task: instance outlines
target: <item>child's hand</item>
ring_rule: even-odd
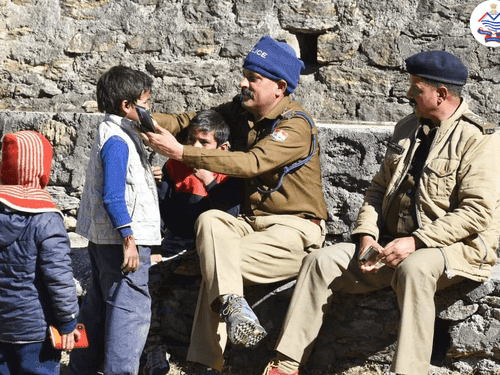
[[[208,185],[215,179],[214,174],[213,172],[203,169],[195,169],[194,168],[193,173],[198,179],[202,181],[202,183],[206,186]]]
[[[63,350],[69,351],[73,350],[75,343],[79,341],[81,337],[81,332],[77,329],[74,330],[74,331],[68,334],[62,335],[61,336],[62,342],[62,346]]]
[[[139,259],[139,255],[135,243],[134,236],[127,236],[123,241],[123,262],[121,268],[123,272],[135,272],[139,267],[140,262]]]
[[[157,184],[161,183],[162,177],[162,169],[158,166],[153,166],[153,172],[155,180]]]

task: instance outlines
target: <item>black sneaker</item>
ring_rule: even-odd
[[[243,345],[248,348],[256,346],[267,334],[264,328],[261,326],[257,317],[244,298],[235,294],[227,295],[227,299],[221,306],[220,311],[220,315],[226,323],[228,337],[231,343],[237,345]]]

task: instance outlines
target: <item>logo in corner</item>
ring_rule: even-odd
[[[477,6],[471,14],[470,23],[470,29],[475,39],[480,43],[488,47],[500,47],[500,1],[485,1]]]

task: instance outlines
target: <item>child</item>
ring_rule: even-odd
[[[178,241],[179,237],[186,240],[195,240],[194,223],[201,213],[210,209],[218,209],[223,210],[235,216],[239,214],[241,197],[240,192],[239,180],[219,173],[215,173],[205,170],[195,170],[176,160],[170,158],[162,169],[155,167],[155,177],[158,183],[158,190],[160,201],[160,210],[162,221],[162,228],[167,231],[164,245],[161,250],[162,254],[154,254],[150,257],[154,263],[167,259],[171,259],[186,252],[186,247],[179,247],[180,243],[190,246],[189,241]],[[214,149],[229,150],[229,127],[221,114],[212,110],[200,111],[191,121],[187,129],[187,144],[208,149]],[[169,370],[167,349],[165,345],[158,345],[160,320],[161,301],[153,295],[153,316],[150,334],[147,342],[143,359],[145,363],[145,373],[157,375],[165,375]],[[152,269],[153,280],[156,272],[161,272],[161,270]],[[161,278],[155,283],[162,284]]]
[[[146,150],[138,131],[136,104],[147,108],[153,80],[145,73],[122,66],[115,66],[101,76],[97,84],[97,98],[99,111],[107,113],[100,125],[91,151],[86,180],[79,211],[76,232],[89,239],[88,249],[92,268],[92,281],[82,306],[80,321],[86,325],[89,341],[89,348],[72,352],[70,360],[70,374],[95,374],[103,363],[103,373],[108,374],[137,374],[139,361],[149,329],[151,310],[151,300],[148,288],[148,280],[150,264],[150,247],[161,243],[157,190],[151,166],[148,161]]]
[[[54,325],[63,335],[63,349],[73,350],[74,342],[80,340],[80,333],[76,329],[78,310],[78,303],[69,254],[70,244],[61,213],[45,188],[49,181],[52,157],[52,147],[45,137],[35,131],[20,131],[5,135],[3,141],[0,174],[1,183],[0,188],[0,374],[60,374],[61,351],[53,349],[47,329],[49,325]]]
[[[165,164],[162,171],[161,183],[159,187],[160,207],[160,212],[162,220],[162,226],[174,235],[179,237],[193,239],[195,235],[194,230],[194,223],[200,214],[210,209],[219,209],[237,216],[240,208],[240,195],[239,180],[230,178],[226,175],[205,170],[195,170],[176,160],[170,159]],[[206,110],[198,113],[190,122],[188,129],[188,135],[187,144],[208,149],[214,149],[229,150],[229,127],[220,113],[212,110]]]

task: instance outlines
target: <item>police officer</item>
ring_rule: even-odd
[[[322,190],[316,127],[302,107],[289,96],[297,86],[304,65],[289,45],[264,35],[247,56],[243,65],[243,79],[240,84],[241,92],[233,101],[216,108],[231,126],[230,142],[233,152],[223,152],[181,145],[173,136],[187,126],[193,114],[158,114],[154,117],[160,126],[156,127],[157,133],[147,133],[144,138],[152,148],[164,155],[184,162],[189,166],[226,174],[244,179],[244,197],[242,213],[237,219],[221,211],[211,210],[201,215],[196,223],[197,245],[203,279],[199,296],[187,359],[198,364],[196,372],[205,374],[220,371],[223,364],[223,351],[228,337],[231,343],[253,347],[267,334],[243,296],[243,285],[248,284],[261,284],[277,282],[295,277],[306,254],[321,247],[324,241],[327,212]],[[283,173],[295,162],[300,166],[291,173]]]
[[[312,253],[305,258],[288,312],[277,345],[278,357],[271,361],[264,373],[270,375],[298,374],[299,366],[306,363],[318,333],[332,292],[363,293],[383,288],[391,285],[397,294],[401,315],[400,328],[391,371],[400,374],[427,374],[431,357],[435,314],[434,295],[436,290],[467,279],[483,281],[490,275],[497,258],[496,253],[500,231],[499,189],[500,173],[500,139],[493,126],[472,113],[460,95],[468,74],[465,65],[456,57],[442,50],[417,53],[406,60],[407,70],[410,74],[410,87],[407,95],[414,107],[414,113],[401,120],[396,126],[380,169],[373,179],[360,211],[353,236],[357,243],[340,243]],[[357,253],[363,254],[371,245],[378,253],[377,258],[360,264]]]

